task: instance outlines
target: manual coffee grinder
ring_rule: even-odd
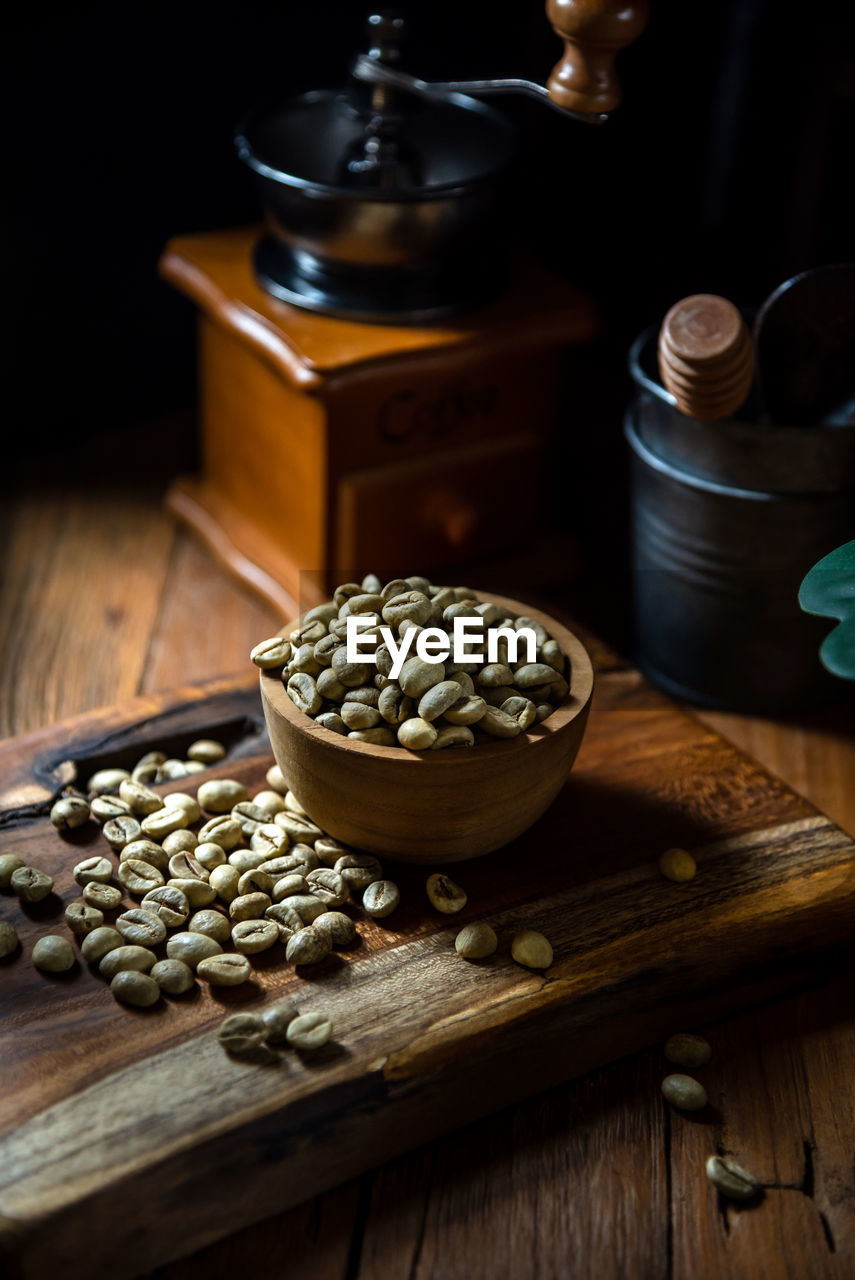
[[[257,176],[265,227],[178,238],[167,245],[161,273],[199,306],[201,475],[175,481],[166,501],[234,571],[286,614],[314,588],[319,596],[356,566],[376,566],[384,572],[427,570],[500,553],[534,526],[544,440],[553,424],[564,348],[594,336],[593,308],[576,290],[524,257],[506,264],[508,237],[500,219],[502,185],[513,159],[516,135],[506,119],[481,99],[492,93],[523,92],[559,107],[575,120],[602,122],[618,102],[614,55],[640,32],[646,20],[645,0],[548,0],[547,13],[566,50],[545,88],[522,79],[428,84],[398,69],[403,19],[381,14],[368,18],[369,49],[355,59],[346,87],[309,93],[248,117],[235,136],[239,157]],[[513,519],[508,520],[507,495],[513,494]]]

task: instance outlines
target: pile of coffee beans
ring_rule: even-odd
[[[532,617],[516,616],[465,587],[436,586],[423,577],[396,578],[383,585],[375,575],[337,587],[331,601],[308,610],[287,637],[273,637],[257,644],[250,656],[260,669],[280,674],[292,703],[322,726],[355,740],[418,751],[463,747],[516,737],[549,717],[568,694],[569,662],[556,640]],[[462,618],[472,633],[468,651],[482,656],[455,661],[454,640],[455,623]],[[348,623],[360,620],[359,645],[364,658],[348,660]],[[447,650],[447,660],[436,660]]]

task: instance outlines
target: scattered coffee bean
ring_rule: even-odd
[[[99,965],[99,972],[109,981],[119,972],[129,970],[144,972],[148,972],[156,961],[156,957],[152,951],[139,945],[133,944],[125,944],[111,949],[101,957]]]
[[[73,879],[82,887],[94,882],[107,883],[112,878],[113,870],[113,865],[108,858],[96,856],[85,859],[73,868]]]
[[[295,933],[288,941],[286,948],[286,958],[288,962],[297,965],[310,965],[320,962],[330,953],[332,946],[330,939],[326,934],[315,929],[312,924]]]
[[[231,927],[227,918],[217,910],[203,909],[193,914],[190,918],[187,925],[188,931],[204,934],[215,939],[218,943],[223,944],[228,942],[231,936]]]
[[[209,879],[209,873],[190,853],[182,852],[174,855],[170,858],[168,866],[170,878],[175,879],[193,879],[207,883]]]
[[[152,840],[147,838],[143,838],[131,842],[122,849],[120,855],[120,863],[132,860],[147,862],[161,872],[166,872],[168,865],[168,856],[163,848]]]
[[[148,947],[154,947],[165,940],[167,932],[166,927],[160,915],[141,907],[131,909],[121,914],[115,921],[115,927],[127,943]]]
[[[164,878],[160,871],[148,862],[137,859],[131,859],[120,862],[117,873],[117,877],[120,883],[128,892],[136,896],[142,896],[151,890],[164,885]]]
[[[19,939],[16,931],[13,925],[4,921],[0,923],[0,959],[4,958],[14,952],[19,947]]]
[[[702,1067],[708,1064],[712,1056],[712,1050],[710,1044],[700,1036],[688,1033],[678,1033],[669,1037],[665,1043],[664,1049],[665,1057],[671,1062],[682,1066],[694,1068]]]
[[[95,929],[103,925],[104,919],[103,912],[81,900],[71,902],[66,908],[64,913],[66,923],[75,936],[84,937]]]
[[[174,958],[157,961],[149,973],[161,990],[171,995],[180,995],[191,989],[194,984],[194,975],[192,969],[182,961]]]
[[[287,1038],[287,1030],[291,1023],[298,1015],[297,1007],[289,1000],[283,999],[277,1001],[262,1011],[261,1016],[264,1026],[266,1043],[277,1044],[285,1042]]]
[[[201,816],[201,809],[199,801],[190,794],[182,792],[173,792],[164,796],[164,805],[168,808],[180,808],[187,814],[188,822],[193,823],[199,820]]]
[[[224,865],[227,861],[225,852],[220,845],[209,841],[195,846],[193,854],[197,862],[210,873],[217,867]]]
[[[209,882],[210,886],[222,901],[229,903],[238,895],[238,885],[240,877],[240,871],[228,864],[213,867],[210,873]]]
[[[236,1013],[225,1018],[218,1031],[218,1040],[225,1051],[234,1056],[239,1056],[252,1053],[260,1048],[268,1038],[268,1030],[261,1015],[253,1013]]]
[[[327,907],[318,897],[311,894],[292,894],[283,899],[285,903],[295,911],[306,925],[310,924],[320,915],[326,912]]]
[[[750,1172],[746,1170],[730,1157],[714,1155],[708,1158],[705,1166],[707,1178],[721,1193],[729,1198],[740,1201],[746,1201],[757,1195],[760,1190],[760,1183]]]
[[[168,939],[166,946],[167,958],[181,960],[192,969],[197,969],[198,964],[204,960],[222,954],[222,948],[218,942],[204,934],[189,932],[175,933]]]
[[[671,848],[662,853],[659,858],[658,863],[660,872],[665,878],[678,883],[687,882],[693,879],[697,869],[695,860],[689,852],[680,848]]]
[[[140,825],[143,833],[153,840],[161,840],[178,829],[185,828],[189,825],[189,819],[186,811],[179,807],[165,807],[155,812],[149,814],[143,818]]]
[[[195,858],[198,844],[198,840],[194,832],[184,827],[170,833],[163,839],[162,846],[164,852],[170,858],[183,853],[192,854]]]
[[[185,923],[189,914],[190,906],[186,894],[174,885],[164,885],[148,891],[142,898],[141,908],[157,916],[167,928],[177,928]]]
[[[251,975],[250,961],[242,954],[226,953],[200,960],[196,967],[197,975],[212,986],[232,986],[239,985],[248,980]]]
[[[475,923],[466,926],[459,932],[455,940],[455,949],[460,956],[469,960],[481,960],[494,954],[498,945],[498,940],[495,931],[488,925],[484,923]]]
[[[250,848],[255,852],[262,854],[264,858],[271,858],[275,856],[284,854],[290,846],[290,837],[281,827],[274,823],[269,823],[261,826],[253,833],[250,839]]]
[[[81,951],[85,959],[90,963],[96,963],[103,959],[107,954],[123,945],[123,939],[116,929],[108,926],[102,926],[95,929],[89,934],[85,936],[81,944]]]
[[[680,1109],[692,1111],[699,1110],[705,1106],[708,1100],[704,1087],[694,1078],[684,1074],[676,1073],[668,1075],[662,1082],[661,1089],[663,1095],[670,1104]]]
[[[429,901],[436,909],[445,914],[455,914],[465,907],[467,900],[467,896],[464,890],[444,874],[434,873],[429,876],[426,883],[426,890]]]
[[[237,847],[240,843],[243,837],[240,823],[229,814],[224,814],[211,819],[204,824],[198,833],[198,840],[200,844],[210,842],[215,843],[227,852]]]
[[[57,830],[68,830],[77,828],[83,825],[90,818],[90,806],[85,799],[74,796],[61,797],[55,802],[50,811],[50,821]]]
[[[345,853],[336,861],[334,869],[350,889],[358,891],[364,890],[372,883],[382,878],[383,872],[380,862],[373,855],[357,853]]]
[[[545,970],[553,963],[553,948],[544,935],[536,931],[527,930],[516,934],[512,940],[511,949],[512,958],[519,964],[535,970]]]
[[[349,896],[348,886],[339,872],[333,868],[321,867],[310,871],[305,878],[310,892],[322,902],[326,909],[337,907],[346,902]]]
[[[272,904],[272,898],[267,894],[260,891],[256,891],[235,897],[229,905],[229,915],[233,922],[239,922],[263,917],[266,911]]]
[[[131,812],[135,815],[145,816],[153,813],[164,807],[164,799],[141,782],[135,781],[131,778],[122,780],[119,789],[119,795],[128,805]]]
[[[243,954],[255,954],[268,949],[280,940],[280,932],[277,923],[270,919],[253,919],[242,921],[234,925],[231,931],[231,939],[236,951]]]
[[[224,758],[226,754],[226,747],[218,741],[210,739],[201,739],[192,743],[187,750],[187,758],[208,765],[216,763]]]
[[[265,640],[256,645],[249,654],[253,663],[263,670],[275,670],[281,668],[291,658],[292,646],[286,638],[276,636]]]
[[[267,873],[262,864],[259,868],[249,869],[241,874],[238,885],[238,896],[244,896],[256,893],[266,895],[272,900],[274,885],[274,878]]]
[[[10,886],[14,894],[23,901],[31,903],[36,903],[46,898],[53,889],[53,879],[41,870],[28,866],[20,866],[13,871],[10,878]]]
[[[129,814],[111,819],[104,824],[102,831],[104,837],[113,849],[120,850],[130,843],[140,838],[143,833],[140,823]]]
[[[160,998],[160,988],[157,982],[147,974],[131,970],[125,970],[117,973],[110,982],[110,990],[116,1000],[122,1003],[141,1008],[154,1006]]]
[[[202,808],[210,813],[219,814],[227,813],[237,804],[249,799],[247,788],[243,783],[233,779],[215,779],[199,785],[197,799]]]
[[[83,887],[82,893],[83,899],[88,905],[101,911],[114,910],[122,903],[122,892],[117,886],[98,882],[91,882]]]
[[[18,857],[12,854],[2,854],[0,857],[0,888],[7,889],[11,887],[11,878],[14,872],[19,869],[24,867],[25,863]]]
[[[367,914],[375,918],[383,918],[391,914],[398,906],[400,902],[400,892],[397,885],[389,880],[379,880],[371,883],[363,892],[362,905]]]
[[[117,794],[122,781],[131,777],[129,771],[121,768],[107,768],[98,771],[90,777],[86,789],[90,795]]]
[[[295,1018],[289,1023],[286,1034],[287,1043],[292,1047],[300,1051],[312,1051],[322,1047],[330,1040],[332,1033],[332,1023],[325,1015],[318,1013],[308,1013]]]
[[[265,780],[270,788],[284,796],[288,790],[288,785],[278,765],[275,764],[266,771]]]
[[[287,943],[290,937],[304,928],[304,922],[298,913],[291,907],[287,900],[274,904],[265,910],[265,918],[275,922],[279,930],[280,940]],[[325,913],[317,918],[323,920],[325,914],[334,914],[332,913]]]
[[[104,796],[94,796],[91,801],[90,808],[91,816],[103,824],[113,818],[130,814],[130,807],[117,796],[102,795]]]
[[[344,947],[349,945],[356,939],[356,928],[352,919],[341,911],[326,911],[313,920],[313,927],[318,931],[327,936],[334,947]]]

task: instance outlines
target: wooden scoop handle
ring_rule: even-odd
[[[546,12],[553,29],[565,42],[565,53],[553,70],[547,85],[551,99],[559,107],[589,114],[608,113],[620,104],[620,88],[615,69],[615,60],[618,52],[637,38],[648,22],[648,0],[547,0]]]

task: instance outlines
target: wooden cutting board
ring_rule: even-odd
[[[256,958],[254,981],[239,989],[199,991],[141,1012],[120,1007],[86,965],[51,979],[28,962],[34,938],[63,924],[60,906],[78,895],[70,869],[86,852],[107,850],[96,830],[57,837],[47,819],[50,799],[61,785],[110,761],[129,764],[154,746],[179,754],[195,736],[218,736],[230,744],[230,759],[210,774],[234,775],[258,790],[270,761],[255,682],[222,682],[97,713],[0,745],[0,843],[55,876],[57,897],[28,909],[0,892],[0,917],[16,924],[23,950],[0,965],[0,1256],[16,1277],[134,1276],[311,1195],[445,1131],[663,1037],[796,985],[815,969],[819,949],[851,932],[855,894],[855,845],[840,829],[750,760],[644,684],[637,672],[594,647],[600,677],[587,734],[570,780],[549,813],[524,837],[494,856],[452,868],[470,896],[466,910],[452,920],[432,912],[417,868],[389,868],[402,889],[402,908],[384,922],[360,922],[361,943],[298,978],[277,948]],[[215,1039],[224,1012],[257,1007],[275,993],[332,1015],[336,1040],[311,1060],[284,1052],[273,1067],[230,1060]],[[509,938],[522,927],[541,929],[554,942],[555,963],[545,975],[525,971],[509,959]],[[457,958],[452,940],[464,921],[489,920],[501,937],[498,955],[477,966]],[[696,880],[680,886],[660,878],[656,856],[672,843],[690,847],[699,863]]]

